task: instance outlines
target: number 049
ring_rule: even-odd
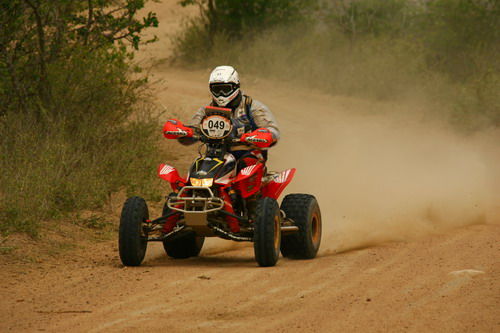
[[[225,129],[225,122],[221,120],[222,121],[218,121],[210,120],[208,122],[208,128],[211,129],[219,129],[221,130]]]

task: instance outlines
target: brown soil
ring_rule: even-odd
[[[201,257],[185,260],[167,260],[158,246],[154,246],[143,266],[136,268],[125,268],[118,262],[116,241],[88,244],[82,250],[37,264],[2,264],[0,296],[0,331],[31,332],[35,331],[80,332],[193,331],[332,331],[493,332],[499,329],[499,247],[500,227],[496,225],[477,225],[415,241],[394,243],[337,254],[324,253],[314,260],[306,261],[281,260],[275,268],[258,268],[255,264],[251,247],[205,251]]]
[[[486,133],[464,140],[441,124],[420,123],[414,115],[418,106],[377,103],[352,98],[327,96],[299,87],[243,76],[243,85],[248,93],[269,105],[281,123],[283,139],[271,154],[270,166],[274,169],[297,167],[298,173],[288,192],[307,192],[317,196],[323,212],[324,233],[319,258],[307,261],[281,259],[275,268],[260,268],[256,266],[251,245],[213,239],[208,240],[199,258],[175,260],[166,257],[160,244],[151,244],[143,266],[135,268],[123,267],[118,259],[116,229],[122,196],[118,195],[106,210],[113,229],[97,232],[76,226],[54,227],[42,235],[45,240],[36,242],[19,236],[15,239],[18,249],[0,257],[0,332],[67,331],[83,332],[200,331],[234,331],[383,332],[387,331],[434,332],[492,332],[500,330],[500,244],[499,191],[500,185],[498,133]],[[158,65],[153,74],[158,81],[153,92],[170,115],[185,119],[207,100],[207,71],[186,71]],[[195,148],[181,150],[176,142],[164,142],[165,149],[179,154],[179,159],[173,163],[183,171],[195,154]],[[173,0],[155,5],[164,21],[180,10]],[[169,52],[169,44],[148,49],[156,61]],[[60,241],[60,248],[51,252],[36,246]],[[76,245],[66,249],[64,236]],[[161,30],[162,35],[175,28],[175,24]]]

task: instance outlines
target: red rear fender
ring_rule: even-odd
[[[274,176],[274,179],[267,184],[262,188],[262,197],[269,197],[273,198],[277,200],[280,195],[293,178],[297,169],[293,168],[284,171]]]
[[[160,164],[158,168],[158,176],[163,179],[169,182],[170,183],[173,190],[176,190],[185,185],[186,181],[184,178],[180,177],[180,176],[177,170],[173,167],[169,165],[165,164]]]

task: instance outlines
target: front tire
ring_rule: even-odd
[[[183,259],[198,256],[202,248],[204,243],[205,237],[201,236],[196,236],[195,232],[191,232],[184,235],[180,235],[173,239],[163,240],[163,246],[165,251],[168,256],[175,259]],[[162,215],[164,216],[167,215],[171,211],[165,202]]]
[[[267,197],[258,200],[256,211],[256,219],[254,223],[254,248],[255,258],[259,266],[265,267],[274,266],[278,260],[280,251],[281,235],[281,223],[280,210],[278,204],[275,199]]]
[[[144,259],[147,247],[147,236],[143,229],[143,225],[149,218],[149,214],[147,205],[144,199],[138,196],[127,199],[123,206],[120,220],[119,235],[119,255],[124,266],[139,266]]]
[[[281,208],[285,213],[286,217],[292,219],[299,228],[298,232],[293,234],[287,235],[283,237],[281,245],[281,251],[284,257],[289,257],[297,259],[311,259],[316,257],[321,241],[322,226],[320,209],[317,201],[314,196],[306,194],[289,194],[283,200]]]

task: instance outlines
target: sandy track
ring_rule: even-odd
[[[116,256],[116,245],[110,244],[90,247],[80,258],[41,265],[24,272],[11,273],[1,289],[2,301],[0,331],[112,332],[161,331],[287,331],[409,331],[492,332],[499,329],[499,279],[500,273],[498,240],[500,235],[500,226],[479,225],[408,243],[396,243],[333,255],[324,254],[312,261],[281,260],[277,267],[268,269],[256,268],[251,247],[203,255],[199,258],[177,261],[159,257],[150,259],[140,268],[122,268]],[[472,268],[485,273],[455,275],[450,272]]]
[[[492,332],[500,330],[500,228],[498,214],[499,193],[498,150],[494,148],[498,133],[485,133],[465,141],[437,124],[419,123],[414,115],[419,106],[375,103],[357,99],[324,95],[299,87],[243,76],[243,84],[248,93],[269,105],[281,123],[284,140],[272,151],[270,165],[274,169],[297,167],[299,173],[288,191],[313,193],[318,197],[323,212],[325,232],[319,258],[309,261],[281,260],[275,268],[257,268],[251,246],[210,239],[199,258],[184,260],[167,259],[158,243],[151,246],[143,267],[125,269],[119,262],[116,242],[90,243],[64,257],[33,265],[5,264],[0,273],[0,331],[114,332],[161,331],[353,331],[362,332],[409,331]],[[159,66],[153,76],[159,80],[153,91],[170,114],[185,120],[198,107],[207,101],[206,83],[208,72],[175,70]],[[184,150],[175,164],[185,168],[194,154],[194,149]],[[157,59],[167,52],[169,44],[148,50]],[[161,13],[167,18],[179,9],[169,1]],[[176,152],[179,148],[175,142],[164,142],[166,149]],[[176,29],[177,20],[164,29]]]

